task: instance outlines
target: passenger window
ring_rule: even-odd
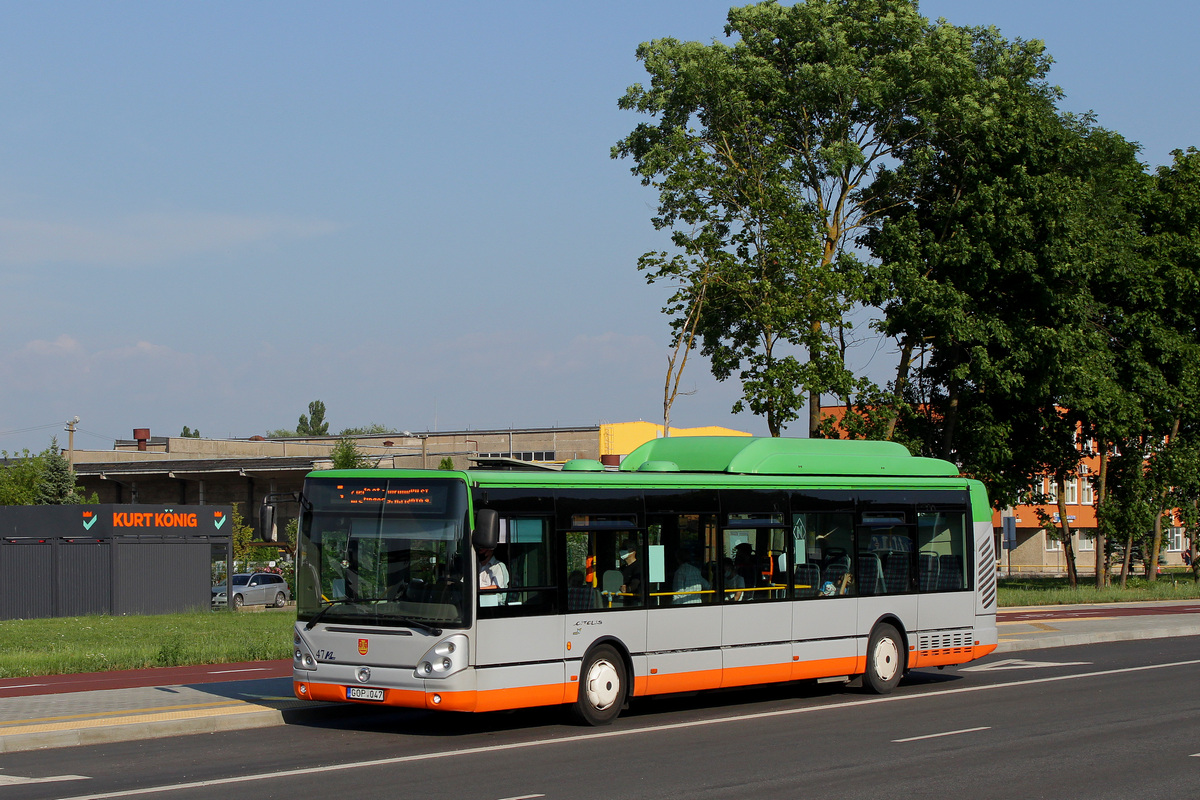
[[[794,563],[793,584],[795,595],[798,599],[845,596],[857,594],[855,583],[856,565],[852,563],[853,543],[853,515],[841,513],[796,514],[793,525],[792,542]]]
[[[858,570],[860,595],[902,594],[911,591],[913,578],[914,534],[910,512],[899,510],[883,512],[863,512],[858,537]]]
[[[606,608],[644,608],[647,574],[644,559],[644,534],[640,531],[625,529],[590,531],[571,531],[566,534],[568,587],[568,604],[582,606],[586,604]],[[572,610],[586,610],[581,606]]]
[[[918,569],[920,591],[959,591],[971,588],[970,573],[971,561],[968,547],[966,515],[960,511],[938,511],[934,512],[919,512],[917,516]]]
[[[529,517],[501,517],[500,522],[500,543],[494,551],[478,551],[476,555],[481,617],[507,616],[552,612],[555,606],[554,599],[557,594],[557,582],[553,568],[550,519]]]
[[[729,514],[728,526],[722,533],[722,589],[725,602],[751,602],[782,599],[787,596],[788,570],[782,514]]]
[[[651,606],[677,606],[711,604],[716,597],[717,545],[717,528],[715,515],[662,515],[648,516],[649,568],[648,575]]]

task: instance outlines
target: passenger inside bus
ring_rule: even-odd
[[[509,574],[506,565],[495,557],[493,549],[481,547],[477,549],[478,569],[478,582],[480,593],[479,601],[481,606],[494,606],[500,604],[500,590],[506,589],[509,584]],[[491,592],[490,596],[484,592]]]
[[[676,550],[676,569],[673,577],[672,586],[673,595],[672,600],[672,605],[687,605],[700,604],[706,601],[705,595],[711,588],[709,581],[704,578],[699,568],[692,564],[689,552],[684,547]]]
[[[723,564],[724,588],[724,598],[726,602],[735,602],[743,600],[745,584],[744,580],[738,573],[735,568],[734,561],[728,557],[723,557]]]
[[[622,576],[622,584],[620,588],[621,600],[624,605],[635,606],[641,604],[642,582],[642,565],[637,559],[637,543],[631,539],[626,539],[622,544],[619,553],[621,564],[620,572]]]

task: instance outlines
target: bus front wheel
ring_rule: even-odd
[[[610,724],[618,715],[624,704],[627,687],[625,664],[619,653],[610,645],[600,645],[590,652],[584,662],[580,675],[578,698],[573,709],[575,717],[583,723],[595,726]]]
[[[904,671],[903,667],[904,659],[903,641],[896,628],[888,624],[880,624],[873,631],[868,642],[866,671],[864,678],[865,687],[878,694],[888,694],[898,685]]]

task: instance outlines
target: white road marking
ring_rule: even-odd
[[[524,795],[515,797],[500,799],[503,800],[535,800],[535,798],[541,798],[546,796],[543,794],[532,794],[528,795]]]
[[[893,743],[904,743],[969,733],[983,731],[991,729],[990,726],[980,727],[944,732],[913,737],[893,740]]]
[[[29,688],[45,686],[51,685],[44,683],[36,683],[34,684],[11,685],[0,686],[0,690],[12,689],[19,688]]]
[[[202,788],[216,787],[255,781],[275,780],[342,771],[525,749],[687,729],[844,709],[858,706],[941,698],[950,695],[997,690],[1006,688],[1200,665],[1200,659],[1038,678],[904,695],[891,695],[820,705],[760,712],[702,720],[581,734],[563,737],[441,751],[380,759],[278,771],[80,796],[68,797],[60,800],[104,800]]]
[[[79,780],[86,780],[90,777],[79,775],[62,775],[39,778],[24,777],[20,776],[0,775],[0,786],[21,785],[46,783]]]
[[[986,664],[960,668],[960,671],[992,671],[1069,666],[1089,665],[1093,662],[1042,662],[1019,659],[1006,659]]]
[[[211,671],[206,674],[225,674],[245,672],[250,672],[269,671],[268,668],[245,668],[243,669]]]

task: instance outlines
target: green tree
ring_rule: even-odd
[[[341,437],[334,446],[330,454],[334,469],[362,469],[371,467],[370,459],[359,450],[354,439],[350,437]]]
[[[364,426],[346,428],[339,432],[338,436],[350,436],[381,435],[388,434],[394,432],[394,429],[378,423],[371,423],[370,425]]]
[[[454,463],[452,458],[448,456],[441,458],[438,468],[440,470],[454,470],[455,468]]]
[[[300,414],[296,432],[298,436],[328,436],[329,424],[325,419],[326,408],[323,402],[319,400],[311,401],[308,407],[308,415]]]
[[[180,436],[182,438],[201,438],[200,431],[197,429],[193,431],[186,424],[182,429]]]
[[[36,495],[46,463],[45,454],[32,454],[27,448],[19,455],[10,456],[6,451],[0,451],[0,457],[4,462],[0,467],[0,505],[33,505],[36,501]]]
[[[252,527],[246,523],[240,509],[240,504],[234,503],[232,507],[231,519],[232,533],[232,555],[234,562],[241,562],[244,567],[249,560],[251,545],[254,539],[254,533]]]
[[[821,394],[849,395],[856,382],[844,363],[847,310],[864,300],[871,274],[854,249],[854,237],[870,225],[878,192],[875,179],[889,163],[907,160],[935,121],[939,101],[958,92],[973,67],[951,25],[928,23],[912,0],[812,0],[786,7],[770,2],[730,10],[725,35],[739,37],[732,46],[662,39],[640,45],[638,55],[651,77],[650,87],[632,86],[619,105],[655,117],[656,124],[642,123],[613,149],[613,156],[633,158],[633,172],[660,192],[655,227],[670,230],[682,256],[648,253],[638,265],[653,279],[674,278],[683,289],[673,300],[676,311],[686,308],[709,270],[717,277],[705,295],[701,332],[717,378],[741,371],[745,404],[765,416],[773,433],[798,414],[799,400],[809,397],[809,435],[819,435]],[[676,337],[686,326],[686,315],[675,320]]]
[[[74,472],[69,463],[59,450],[56,438],[49,449],[43,454],[44,464],[35,492],[34,502],[39,505],[78,504],[86,501],[80,494],[76,485]]]

